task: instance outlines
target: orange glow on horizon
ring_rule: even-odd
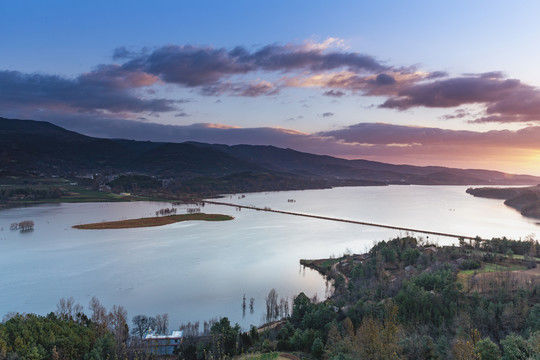
[[[242,127],[228,125],[215,123],[208,123],[204,125],[206,128],[219,129],[239,129]]]

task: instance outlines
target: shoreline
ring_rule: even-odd
[[[471,187],[466,190],[467,193],[475,197],[484,198],[503,200],[505,205],[521,213],[522,216],[538,220],[540,220],[540,185],[534,185],[536,186],[522,187],[481,187],[475,188]]]

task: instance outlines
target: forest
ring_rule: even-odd
[[[243,329],[225,317],[204,323],[202,331],[198,323],[183,324],[184,337],[170,359],[264,359],[277,358],[277,354],[292,359],[516,359],[540,359],[540,267],[540,245],[532,238],[517,241],[504,238],[467,241],[461,239],[457,246],[437,246],[421,238],[407,236],[377,243],[367,254],[345,254],[337,259],[301,260],[302,264],[320,271],[333,285],[334,293],[327,299],[320,301],[300,293],[291,302],[279,298],[275,289],[270,290],[266,299],[266,325]],[[0,359],[146,359],[155,358],[152,352],[143,346],[142,337],[150,327],[164,333],[168,329],[167,313],[151,317],[136,314],[129,322],[125,308],[115,305],[109,312],[94,297],[89,305],[89,315],[71,298],[60,300],[56,311],[44,316],[32,314],[7,314],[0,325]],[[245,297],[241,306],[246,307]]]

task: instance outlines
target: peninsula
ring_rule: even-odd
[[[523,216],[532,217],[530,218],[540,219],[540,183],[539,185],[527,187],[506,187],[502,188],[492,187],[472,188],[468,188],[466,192],[476,197],[480,197],[498,199],[502,199],[506,205],[519,211]]]

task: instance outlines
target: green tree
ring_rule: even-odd
[[[476,343],[475,349],[479,356],[481,360],[496,360],[501,358],[501,352],[498,346],[489,338],[485,338]]]
[[[293,301],[293,306],[291,318],[291,321],[295,327],[299,326],[306,313],[311,307],[311,301],[302,291]]]
[[[324,345],[322,341],[318,336],[313,342],[312,346],[311,347],[311,353],[316,359],[320,359],[324,353]]]
[[[527,359],[529,355],[529,351],[527,342],[520,336],[512,333],[502,340],[501,339],[501,343],[503,350],[503,360],[514,360]]]
[[[235,355],[241,351],[241,344],[239,343],[239,339],[241,330],[238,324],[232,327],[228,318],[224,316],[220,321],[213,324],[211,328],[212,342],[212,347],[215,358],[220,358],[224,356],[231,356]]]

